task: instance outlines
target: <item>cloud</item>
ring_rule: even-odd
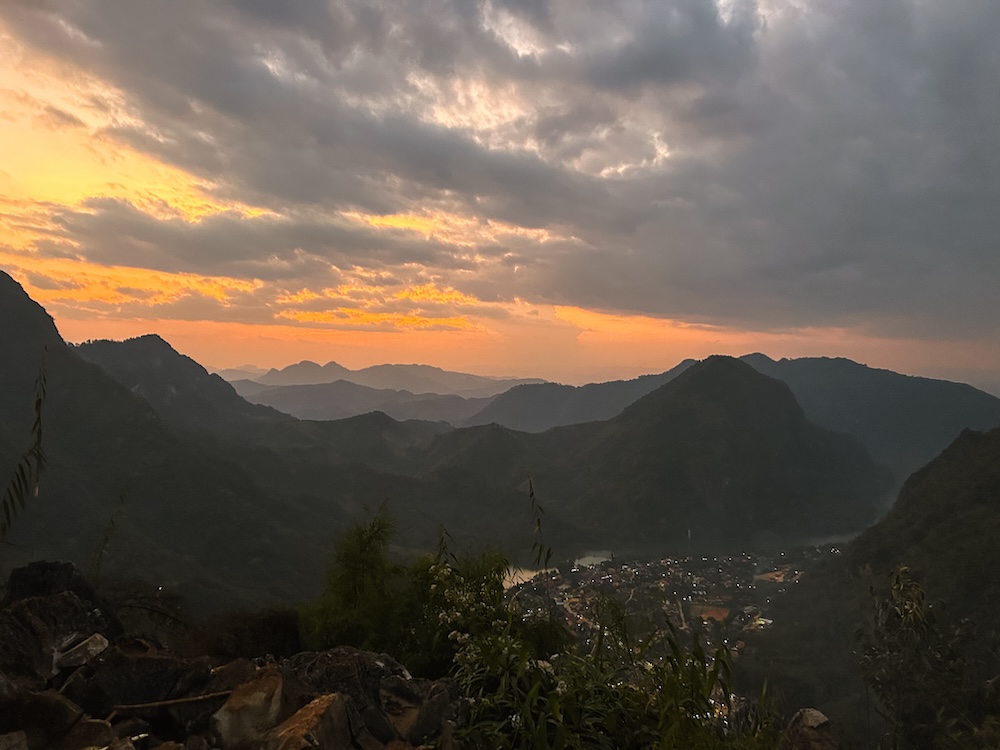
[[[217,198],[266,209],[260,217],[225,212],[194,222],[150,216],[126,202],[96,199],[56,215],[59,236],[91,261],[264,280],[296,289],[334,284],[332,269],[384,271],[416,284],[430,280],[482,300],[518,299],[753,328],[853,326],[897,336],[993,336],[1000,332],[1000,252],[1000,87],[1000,4],[970,0],[939,4],[908,0],[729,1],[428,0],[406,3],[313,0],[144,3],[81,0],[75,3],[6,3],[0,18],[24,43],[86,69],[125,93],[132,116],[108,125],[101,137],[154,156],[203,179]],[[475,237],[464,249],[438,235],[356,222],[351,217],[437,214],[549,234]]]

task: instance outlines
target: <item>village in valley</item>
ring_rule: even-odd
[[[744,635],[751,631],[768,629],[773,623],[768,616],[772,603],[799,582],[803,569],[822,558],[841,554],[839,546],[830,544],[793,549],[767,554],[742,553],[734,556],[691,556],[644,561],[615,559],[610,553],[593,554],[538,573],[512,587],[511,594],[520,600],[526,614],[538,614],[547,610],[561,615],[584,647],[592,646],[603,624],[600,610],[615,607],[637,631],[639,637],[652,629],[672,626],[676,631],[700,633],[707,648],[724,641],[732,658],[739,659],[747,645]]]

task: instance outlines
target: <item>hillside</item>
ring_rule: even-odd
[[[25,445],[30,428],[33,384],[43,362],[49,384],[44,409],[44,446],[50,462],[38,495],[16,519],[4,550],[5,565],[43,556],[67,558],[88,566],[122,493],[127,501],[117,524],[105,569],[132,576],[139,570],[148,581],[167,586],[180,585],[198,604],[218,600],[240,601],[292,599],[308,594],[314,584],[298,575],[324,550],[330,530],[344,525],[340,507],[291,499],[281,504],[241,466],[209,442],[197,443],[173,430],[144,399],[129,391],[96,366],[84,361],[62,341],[50,317],[7,274],[0,274],[0,351],[4,351],[5,365],[0,371],[0,424],[5,425],[0,470],[5,482]]]
[[[969,616],[983,622],[1000,622],[1000,571],[996,564],[996,541],[1000,536],[1000,432],[999,428],[985,433],[966,430],[945,451],[907,480],[890,510],[878,523],[856,539],[849,548],[848,563],[852,570],[868,564],[876,571],[889,571],[895,564],[905,563],[918,571],[932,597],[940,600],[956,617]]]
[[[768,545],[812,536],[857,531],[872,521],[887,485],[886,475],[872,464],[863,448],[849,437],[828,432],[809,423],[786,386],[731,358],[713,357],[692,366],[609,421],[555,428],[541,434],[522,434],[496,425],[458,430],[433,439],[423,457],[432,478],[446,477],[454,485],[526,486],[529,476],[546,504],[548,528],[556,540],[574,545],[612,547],[625,554],[667,549],[679,550]]]
[[[250,379],[266,385],[282,386],[323,384],[343,380],[374,389],[405,391],[424,394],[455,395],[471,398],[484,398],[496,395],[518,385],[545,382],[539,379],[527,378],[496,378],[449,371],[434,366],[415,364],[382,364],[356,370],[350,370],[333,361],[321,366],[308,360],[280,369],[273,369],[261,376]]]
[[[1000,575],[996,567],[995,541],[1000,530],[1000,428],[984,433],[965,431],[945,450],[906,481],[889,513],[847,546],[842,556],[808,572],[773,610],[775,628],[760,639],[758,659],[747,668],[759,681],[766,678],[781,693],[816,706],[847,724],[866,725],[866,701],[857,660],[855,633],[868,618],[871,585],[884,585],[887,575],[898,565],[908,565],[924,587],[945,627],[967,617],[979,626],[979,640],[966,645],[975,652],[986,650],[986,639],[1000,618]]]
[[[249,403],[237,393],[233,387],[220,376],[210,374],[195,361],[178,353],[158,335],[146,335],[121,342],[97,340],[75,346],[74,350],[84,360],[98,365],[132,392],[153,404],[161,414],[168,414],[180,424],[205,429],[220,429],[220,420],[231,425],[251,421],[275,422],[283,418],[276,411]]]
[[[249,380],[241,380],[233,383],[233,388],[250,402],[268,406],[301,419],[318,420],[337,420],[373,411],[380,411],[399,421],[413,419],[448,422],[453,425],[460,425],[490,402],[491,398],[464,398],[459,395],[427,393],[414,394],[409,391],[371,388],[345,380],[312,385],[268,386]]]
[[[888,370],[872,368],[843,358],[810,358],[773,360],[761,354],[751,354],[742,358],[760,372],[786,382],[811,420],[829,429],[850,434],[864,444],[876,462],[888,466],[893,474],[894,485],[897,490],[911,473],[935,457],[965,429],[986,430],[1000,426],[1000,399],[965,384],[899,374]]]
[[[519,385],[501,394],[465,422],[469,426],[495,423],[513,429],[529,432],[542,432],[553,427],[610,419],[620,414],[625,407],[674,378],[693,364],[695,360],[686,360],[664,373],[643,376],[630,380],[622,380],[575,386],[547,383]]]
[[[681,541],[690,535],[694,547],[767,544],[813,536],[856,531],[871,522],[887,484],[885,474],[873,465],[863,448],[847,436],[829,432],[809,422],[785,384],[758,374],[740,361],[725,357],[713,357],[687,368],[683,373],[627,408],[619,417],[604,423],[559,429],[546,434],[549,440],[558,440],[562,430],[575,438],[572,484],[578,493],[587,493],[587,486],[597,484],[601,492],[592,494],[593,524],[622,530],[623,535],[648,545],[660,540]]]

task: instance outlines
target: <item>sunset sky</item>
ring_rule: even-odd
[[[0,265],[52,314],[66,339],[124,338],[154,331],[206,366],[282,366],[303,359],[360,367],[383,362],[419,362],[484,374],[537,376],[573,383],[665,370],[684,358],[763,351],[771,356],[842,356],[904,372],[965,380],[1000,393],[1000,5],[990,0],[396,0],[3,0],[0,4]]]

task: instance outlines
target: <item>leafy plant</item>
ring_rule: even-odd
[[[118,502],[113,510],[106,526],[100,542],[95,551],[91,566],[91,578],[96,583],[100,582],[102,562],[107,553],[114,535],[117,525],[117,518],[119,514],[124,508],[128,494],[128,488],[126,484],[119,494]]]
[[[31,431],[31,443],[18,462],[12,477],[5,488],[0,505],[0,541],[5,538],[19,510],[25,510],[26,498],[30,495],[38,496],[39,490],[39,481],[47,462],[42,440],[42,408],[46,397],[47,379],[44,359],[35,383],[34,419]]]
[[[349,531],[337,541],[324,595],[302,610],[303,633],[313,647],[348,644],[388,651],[408,664],[414,672],[437,677],[449,671],[470,703],[467,719],[456,731],[456,739],[465,747],[558,749],[563,748],[772,749],[778,737],[765,711],[753,721],[738,720],[731,705],[729,652],[723,643],[710,654],[696,636],[691,640],[671,627],[656,629],[649,623],[636,623],[622,605],[609,598],[592,614],[599,627],[594,647],[586,650],[577,644],[559,611],[526,605],[504,585],[513,570],[509,558],[493,550],[468,556],[452,552],[448,533],[442,532],[436,554],[407,567],[391,563],[387,554],[393,523],[384,506],[371,520]],[[534,537],[532,548],[534,565],[547,566],[553,553],[540,541],[542,509],[529,485]]]
[[[889,726],[880,747],[890,750],[908,750],[920,748],[983,748],[1000,746],[1000,693],[997,689],[998,676],[982,680],[983,667],[969,652],[973,639],[972,627],[967,621],[948,627],[939,623],[937,606],[928,601],[922,586],[911,578],[909,567],[901,566],[892,573],[887,591],[878,591],[872,586],[873,614],[871,624],[857,634],[863,651],[861,665],[865,679],[878,699],[881,713]]]

